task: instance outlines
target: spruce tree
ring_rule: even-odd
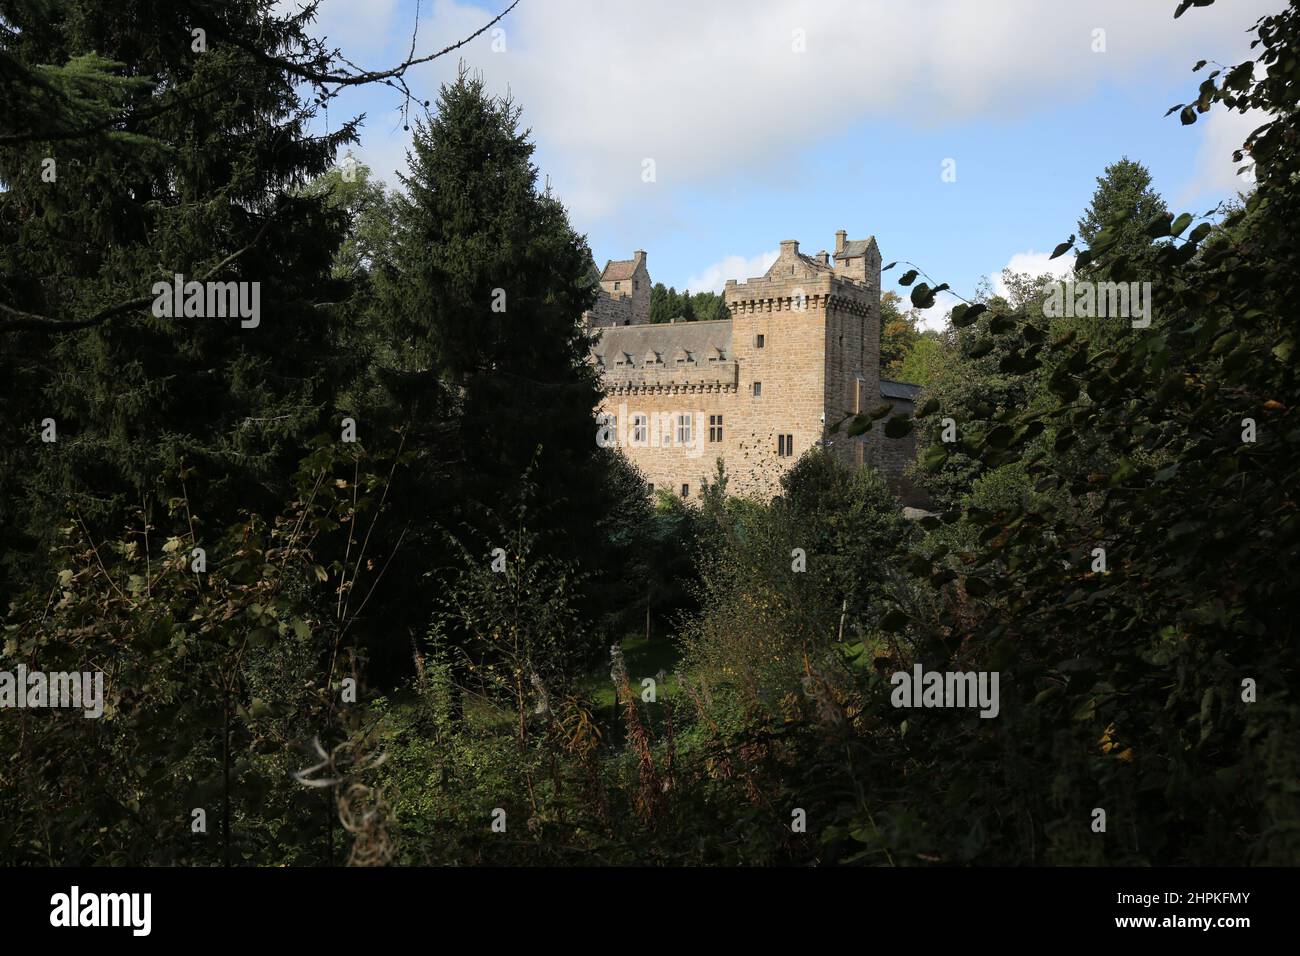
[[[1144,164],[1124,158],[1105,167],[1103,175],[1097,178],[1097,185],[1088,208],[1077,222],[1081,244],[1092,246],[1098,234],[1108,227],[1118,240],[1108,253],[1111,260],[1122,256],[1128,258],[1136,272],[1149,274],[1153,253],[1146,227],[1156,216],[1168,212],[1164,199],[1151,187],[1152,177]]]
[[[541,547],[565,558],[580,559],[592,572],[617,573],[606,561],[611,544],[604,518],[615,506],[609,455],[598,446],[594,410],[600,398],[599,379],[589,360],[591,340],[580,318],[595,298],[589,278],[591,254],[584,238],[572,229],[561,201],[540,188],[528,132],[519,127],[520,109],[509,99],[489,95],[482,78],[464,72],[441,89],[432,120],[417,121],[409,172],[402,177],[407,193],[398,204],[399,271],[394,280],[393,309],[403,335],[416,351],[427,356],[454,400],[454,445],[458,462],[446,491],[455,505],[450,521],[486,530],[495,525],[486,515],[511,511],[526,473],[535,490],[532,528],[542,533]]]
[[[288,43],[307,44],[300,21],[278,15],[266,0],[191,5],[167,2],[113,6],[68,0],[53,19],[44,4],[16,4],[6,10],[3,51],[20,83],[43,75],[39,64],[63,64],[52,81],[99,105],[87,118],[113,113],[131,116],[130,130],[108,137],[65,136],[79,121],[77,99],[60,120],[31,131],[27,109],[0,130],[0,174],[7,213],[0,221],[0,319],[8,323],[0,356],[0,377],[11,384],[16,410],[7,417],[0,460],[0,493],[13,575],[41,572],[25,556],[44,553],[72,507],[95,534],[119,531],[127,509],[143,504],[162,513],[184,466],[188,488],[213,523],[281,504],[308,437],[337,427],[330,397],[349,371],[342,365],[328,316],[314,303],[335,298],[330,263],[342,236],[343,219],[299,187],[328,168],[339,145],[355,138],[354,123],[317,137],[307,128],[314,111],[297,90],[297,80],[268,58]],[[154,286],[179,274],[188,280],[259,283],[257,324],[245,326],[239,318],[159,317],[151,309]],[[39,442],[39,422],[56,422],[58,442]],[[200,37],[191,28],[196,18],[214,26]]]
[[[1156,257],[1161,245],[1152,245],[1146,229],[1156,217],[1168,213],[1164,200],[1152,187],[1150,173],[1144,165],[1125,157],[1105,167],[1103,176],[1097,178],[1097,187],[1088,208],[1078,222],[1080,241],[1092,247],[1103,230],[1116,239],[1105,253],[1077,270],[1079,279],[1099,280],[1105,270],[1128,281],[1150,280],[1155,272]],[[1074,329],[1078,335],[1098,348],[1107,347],[1130,332],[1131,326],[1127,318],[1120,316],[1095,316],[1059,320],[1060,330]]]

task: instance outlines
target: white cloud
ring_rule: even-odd
[[[747,258],[740,255],[731,255],[705,268],[700,274],[691,276],[687,281],[686,288],[692,292],[703,292],[708,291],[722,293],[727,279],[742,281],[762,275],[778,258],[779,250],[772,250]]]
[[[1066,278],[1074,269],[1075,255],[1065,254],[1055,259],[1051,259],[1051,252],[1039,252],[1032,250],[1015,253],[999,273],[990,277],[995,292],[1001,296],[1008,296],[1009,290],[1004,278],[1004,273],[1023,273],[1034,277],[1049,275],[1058,278]]]
[[[1277,0],[1240,0],[1192,10],[1175,23],[1169,1],[1097,0],[1087,5],[1021,0],[973,3],[968,0],[709,0],[658,0],[654,3],[593,3],[589,0],[526,0],[502,22],[507,52],[493,53],[491,33],[407,75],[412,87],[427,97],[455,71],[458,58],[483,73],[493,91],[513,91],[534,131],[553,183],[580,224],[615,217],[627,207],[668,209],[686,187],[714,185],[719,178],[786,176],[803,149],[872,118],[903,118],[928,127],[948,120],[1004,119],[1009,109],[1027,110],[1084,98],[1098,85],[1120,83],[1144,71],[1185,68],[1202,55],[1227,62],[1245,49],[1243,26],[1277,7]],[[486,0],[482,8],[445,0],[423,10],[417,54],[473,33],[505,5],[505,0]],[[326,3],[331,39],[345,48],[376,29],[368,4]],[[409,8],[385,19],[404,54]],[[1092,53],[1093,30],[1106,29],[1107,53]],[[656,182],[642,182],[642,160],[655,159]],[[803,31],[807,52],[795,52],[796,31]],[[375,127],[364,136],[387,134]]]
[[[1257,109],[1241,113],[1219,108],[1199,117],[1198,124],[1204,127],[1201,143],[1196,154],[1194,176],[1180,196],[1179,203],[1185,203],[1204,192],[1248,192],[1253,186],[1253,179],[1240,177],[1236,171],[1243,166],[1251,165],[1248,156],[1240,164],[1232,159],[1232,152],[1241,148],[1246,136],[1269,120],[1269,114]]]

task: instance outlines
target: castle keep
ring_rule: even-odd
[[[725,459],[731,493],[769,498],[778,493],[780,477],[809,448],[821,442],[850,465],[873,464],[897,483],[914,450],[912,439],[886,440],[878,427],[854,439],[828,428],[846,416],[889,402],[897,412],[910,411],[918,386],[879,380],[881,258],[874,238],[851,240],[840,230],[833,254],[805,255],[795,240],[782,241],[779,256],[763,276],[726,283],[724,295],[730,320],[650,324],[650,280],[644,251],[635,252],[633,260],[609,261],[600,276],[598,300],[584,318],[599,335],[590,355],[602,376],[606,394],[598,410],[604,442],[618,444],[655,487],[688,497],[697,494],[705,478],[712,478],[718,457]]]

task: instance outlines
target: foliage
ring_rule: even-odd
[[[713,321],[730,318],[723,295],[710,291],[691,293],[687,291],[679,293],[672,287],[666,287],[660,282],[653,284],[651,291],[650,312],[652,324],[677,320],[692,321]]]

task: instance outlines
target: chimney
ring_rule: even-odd
[[[821,250],[816,257],[818,262],[823,265],[829,265],[829,253],[825,250]]]
[[[836,233],[836,239],[835,254],[838,256],[843,250],[846,244],[847,238],[847,234],[845,230],[838,230]]]
[[[797,255],[799,250],[799,244],[797,240],[784,240],[780,242],[781,253],[782,257],[788,254],[793,255]]]
[[[634,253],[634,264],[639,266],[645,263],[646,257],[645,251],[641,250],[636,250]]]

